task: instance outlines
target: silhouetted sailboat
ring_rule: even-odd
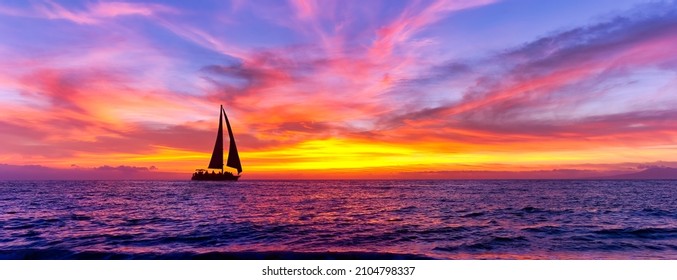
[[[221,169],[218,173],[212,170],[211,173],[207,170],[203,169],[197,169],[193,175],[191,180],[218,181],[230,180],[235,181],[239,179],[242,168],[234,137],[228,118],[221,104],[220,112],[218,132],[214,148],[208,168],[209,169]],[[225,118],[228,134],[230,141],[228,156],[226,166],[236,169],[238,173],[235,175],[230,172],[224,172],[223,141],[223,129],[222,120]]]

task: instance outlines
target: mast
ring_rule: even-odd
[[[237,148],[231,127],[225,111],[221,105],[221,110],[225,118],[229,137],[230,140],[229,151],[227,162],[227,166],[237,169],[238,174],[242,172],[242,168]]]
[[[223,115],[224,111],[222,105],[221,107],[219,119],[219,126],[216,141],[210,162],[208,168],[213,169],[221,169],[223,173],[223,129],[222,123]]]

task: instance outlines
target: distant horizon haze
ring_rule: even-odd
[[[509,171],[486,171],[476,170],[429,172],[370,173],[363,175],[355,172],[333,173],[307,173],[300,174],[292,172],[284,173],[257,173],[249,174],[242,180],[391,180],[395,179],[404,180],[666,180],[677,180],[677,168],[673,168],[661,166],[657,167],[653,166],[642,170],[611,170],[607,171],[587,170],[573,170],[569,169],[559,170]],[[152,168],[144,168],[128,166],[105,166],[97,168],[76,168],[66,169],[50,168],[42,166],[15,166],[0,164],[0,180],[20,180],[24,181],[39,180],[189,180],[191,172],[165,172]]]

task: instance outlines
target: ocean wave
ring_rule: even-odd
[[[483,212],[473,212],[460,216],[465,218],[478,217],[483,216],[487,213]]]
[[[36,249],[24,249],[20,250],[0,250],[0,259],[9,260],[412,260],[431,259],[430,257],[413,254],[383,253],[373,252],[361,252],[357,251],[349,252],[311,252],[277,251],[255,252],[256,251],[222,252],[216,251],[203,253],[189,252],[155,253],[138,253],[91,251],[84,251],[80,252],[68,250],[48,249],[44,250]]]
[[[480,240],[472,242],[465,242],[458,245],[435,247],[434,250],[451,252],[464,251],[484,251],[504,249],[513,249],[520,248],[528,246],[528,239],[523,236],[507,237],[498,236],[494,237],[484,238]]]
[[[554,226],[538,226],[536,227],[529,227],[523,228],[520,230],[524,231],[536,233],[541,233],[550,235],[555,234],[560,234],[566,231],[562,227]]]
[[[0,258],[75,259],[246,259],[409,258],[409,255],[378,255],[396,251],[437,258],[490,258],[494,255],[558,258],[564,255],[568,258],[677,259],[677,229],[674,225],[676,201],[675,182],[655,182],[649,185],[638,182],[513,181],[263,181],[242,181],[235,184],[193,184],[189,182],[95,182],[20,182],[8,183],[0,181],[0,198],[3,204],[0,217]]]
[[[595,234],[602,235],[607,238],[643,238],[654,239],[677,238],[677,228],[668,228],[649,227],[645,228],[621,228],[605,229],[594,231]]]

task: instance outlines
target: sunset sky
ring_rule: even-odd
[[[348,178],[441,177],[472,171],[519,172],[625,172],[652,165],[677,166],[677,2],[636,0],[566,0],[332,1],[88,1],[0,1],[0,170],[39,170],[76,178],[80,172],[128,171],[154,174],[155,178],[188,178],[194,169],[207,167],[217,132],[219,105],[223,104],[233,127],[246,178]]]

